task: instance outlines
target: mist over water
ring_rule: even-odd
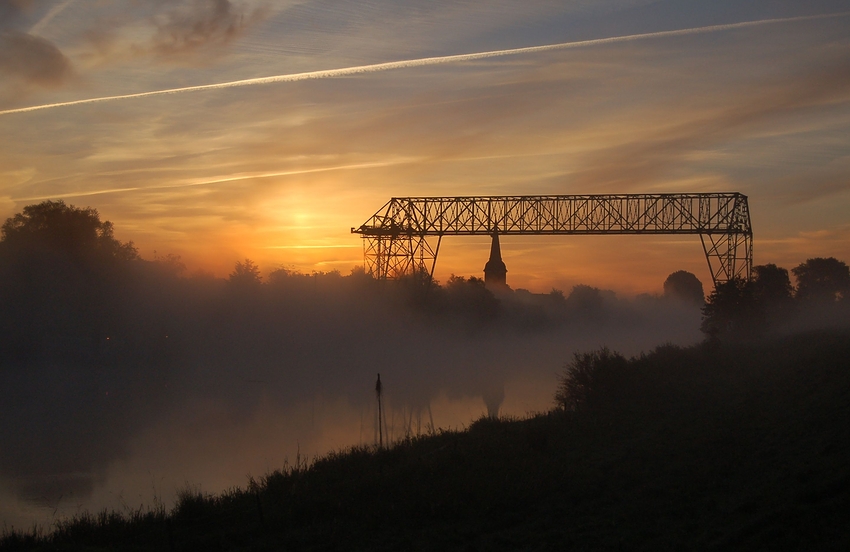
[[[27,303],[27,316],[18,313],[23,329],[7,344],[0,384],[2,403],[0,466],[0,516],[5,524],[20,527],[102,507],[125,509],[172,504],[177,491],[188,486],[212,493],[246,484],[249,477],[352,445],[375,443],[377,426],[375,383],[377,372],[383,380],[387,439],[394,440],[442,428],[461,428],[484,414],[518,416],[549,409],[559,373],[574,352],[606,345],[629,356],[663,343],[690,344],[701,340],[699,306],[648,296],[628,300],[580,285],[572,294],[533,294],[521,290],[493,296],[479,281],[457,279],[427,290],[409,283],[380,283],[359,272],[304,275],[278,271],[261,284],[251,277],[227,281],[204,276],[182,277],[175,258],[159,262],[134,261],[93,288]]]

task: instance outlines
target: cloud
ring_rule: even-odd
[[[33,87],[55,88],[63,84],[75,74],[71,62],[52,42],[24,31],[31,26],[31,19],[40,15],[34,0],[0,0],[0,99],[6,100],[23,96]]]
[[[171,1],[156,0],[143,3],[134,3],[124,9],[103,9],[86,30],[80,32],[83,46],[78,56],[92,69],[103,65],[122,64],[148,60],[180,65],[197,64],[199,60],[215,59],[235,40],[242,36],[255,24],[267,18],[271,11],[263,5],[253,7],[247,2],[236,2],[229,0],[193,0]]]
[[[73,76],[74,72],[71,62],[54,44],[42,38],[15,31],[8,31],[0,34],[0,74],[23,82],[29,85],[35,85],[45,87],[56,87],[65,83]]]
[[[19,18],[31,9],[34,0],[4,0],[0,2],[0,28],[4,27],[8,27]]]
[[[244,13],[239,12],[229,0],[194,0],[187,5],[180,6],[155,17],[156,31],[151,43],[151,50],[160,56],[171,56],[185,54],[204,48],[224,45],[240,35],[251,21],[253,16],[246,19]]]
[[[588,154],[572,179],[579,187],[597,190],[614,189],[621,191],[638,188],[644,189],[649,184],[668,179],[683,161],[731,141],[740,141],[755,136],[778,121],[802,112],[841,103],[850,100],[850,59],[843,54],[820,60],[817,66],[809,67],[790,76],[785,74],[780,80],[766,80],[732,98],[726,106],[692,113],[669,114],[671,119],[684,121],[668,125],[659,125],[654,132],[646,132]]]

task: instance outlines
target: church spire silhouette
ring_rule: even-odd
[[[495,289],[507,289],[506,278],[507,269],[505,263],[502,261],[500,248],[499,237],[497,233],[493,231],[491,246],[490,257],[484,268],[484,276],[485,284],[488,288]]]

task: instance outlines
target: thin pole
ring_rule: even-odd
[[[379,442],[379,447],[382,448],[383,446],[382,423],[382,385],[379,372],[377,378],[375,389],[377,397],[378,411],[378,420]]]

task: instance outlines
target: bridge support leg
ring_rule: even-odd
[[[752,235],[745,233],[727,233],[723,234],[699,234],[702,243],[711,275],[715,286],[733,279],[750,279],[752,271]]]
[[[364,245],[365,271],[377,279],[396,279],[406,276],[417,276],[426,278],[430,281],[433,276],[437,255],[442,236],[438,237],[436,247],[432,247],[427,238],[423,236],[411,235],[390,236],[364,236]]]

